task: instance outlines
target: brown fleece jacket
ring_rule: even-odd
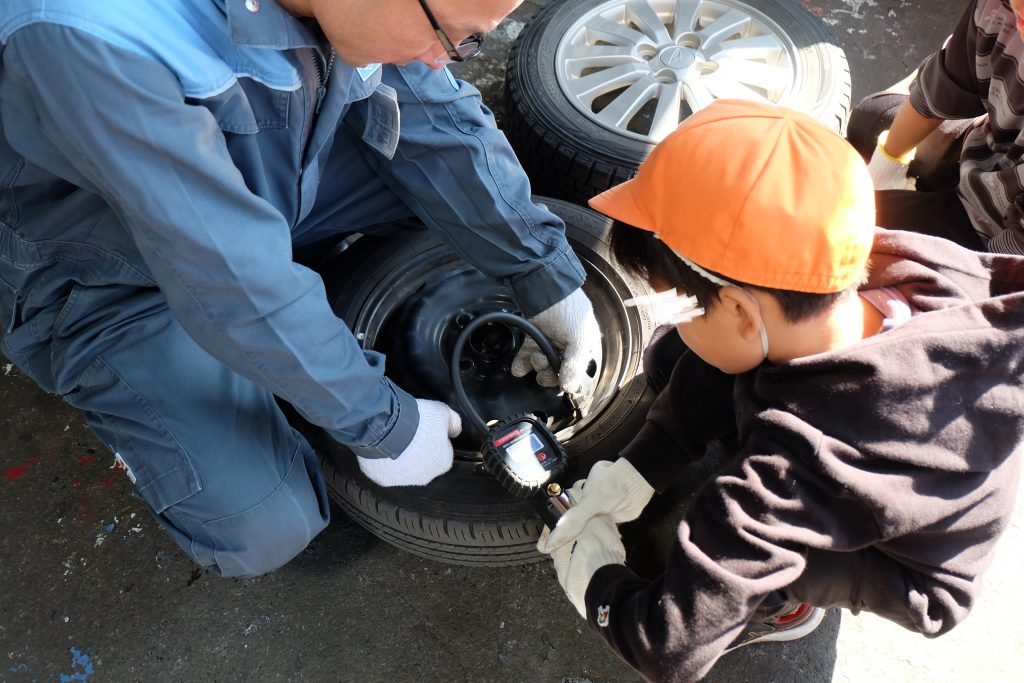
[[[1024,416],[1024,258],[969,252],[946,240],[908,233],[877,231],[868,288],[897,287],[918,313],[903,325],[842,349],[756,369],[734,378],[734,414],[717,416],[698,383],[700,373],[676,371],[650,412],[647,424],[624,454],[659,491],[734,417],[741,447],[732,463],[701,490],[681,524],[665,572],[654,580],[643,579],[621,564],[603,567],[594,575],[586,594],[588,621],[624,660],[652,680],[689,681],[704,675],[770,592],[784,589],[791,597],[817,605],[869,610],[928,636],[942,635],[969,614],[996,541],[1008,523],[1016,494]],[[597,625],[598,607],[607,608],[607,626]]]

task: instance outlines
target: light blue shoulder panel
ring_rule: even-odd
[[[231,41],[222,2],[211,0],[0,0],[0,44],[5,44],[16,30],[35,23],[57,24],[84,31],[112,44],[163,64],[179,77],[185,96],[196,98],[211,97],[229,88],[239,76],[249,77],[277,90],[295,90],[301,86],[300,75],[286,53],[276,49],[239,46]]]

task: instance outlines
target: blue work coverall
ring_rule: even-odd
[[[474,87],[421,65],[352,68],[333,56],[315,23],[294,18],[270,0],[257,4],[234,0],[0,0],[0,318],[3,354],[45,389],[86,412],[89,425],[126,465],[138,495],[196,563],[227,576],[255,575],[280,566],[301,550],[329,521],[324,480],[310,445],[288,425],[274,400],[276,394],[362,457],[396,457],[410,441],[419,422],[415,400],[384,376],[384,357],[362,349],[329,307],[320,276],[293,261],[293,250],[334,236],[416,216],[482,272],[507,284],[526,315],[542,311],[582,285],[584,271],[566,243],[562,221],[530,200],[528,181]],[[396,89],[401,111],[400,141],[391,161],[363,141],[370,97],[382,82]]]

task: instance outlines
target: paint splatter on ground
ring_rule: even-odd
[[[70,649],[72,656],[72,665],[73,673],[69,674],[60,674],[60,679],[61,683],[70,683],[73,681],[88,681],[94,672],[94,667],[89,656],[81,651],[73,645]]]
[[[5,478],[7,482],[12,482],[23,476],[40,460],[40,456],[32,456],[21,464],[7,469]]]

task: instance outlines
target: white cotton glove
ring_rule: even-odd
[[[916,190],[916,179],[908,175],[909,165],[914,156],[914,151],[910,152],[901,159],[894,158],[885,151],[884,146],[887,139],[888,130],[881,135],[869,163],[868,168],[876,190]]]
[[[559,386],[578,402],[582,402],[593,393],[602,360],[601,333],[590,302],[581,287],[562,300],[529,319],[541,330],[556,347],[562,350],[561,368],[557,376],[551,368],[548,359],[531,337],[526,340],[512,361],[511,372],[516,377],[523,377],[532,371],[537,371],[537,384],[548,387]],[[587,370],[593,362],[595,370],[593,376],[588,375]]]
[[[397,458],[369,458],[357,457],[359,467],[366,476],[380,486],[415,486],[424,485],[452,468],[454,456],[451,440],[462,432],[461,417],[444,403],[416,398],[419,414],[419,423],[411,441]]]
[[[614,525],[637,519],[654,494],[654,489],[627,460],[621,458],[613,462],[601,461],[594,464],[587,479],[578,481],[567,492],[573,502],[572,506],[559,520],[554,530],[541,536],[537,546],[539,552],[552,554],[558,549],[566,546],[581,533],[590,520],[596,518],[608,519]]]
[[[602,567],[611,564],[625,564],[626,552],[615,524],[605,517],[598,517],[591,520],[576,539],[575,543],[564,545],[551,554],[558,580],[569,599],[582,617],[586,618],[585,594],[595,572]],[[542,543],[549,532],[545,527],[541,537]]]

